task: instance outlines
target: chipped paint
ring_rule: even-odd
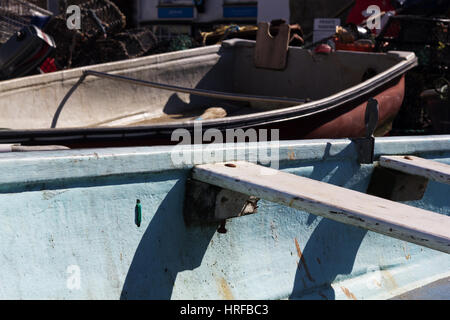
[[[350,291],[350,290],[346,288],[341,286],[340,289],[341,287],[341,289],[348,298],[348,299],[357,300],[357,299],[353,293],[351,292]]]
[[[270,226],[272,237],[275,241],[278,241],[278,237],[275,224],[274,225],[274,221],[271,221]]]
[[[392,274],[387,270],[383,270],[381,271],[383,279],[383,283],[384,287],[388,290],[393,290],[398,289],[398,285]]]
[[[44,200],[51,200],[51,199],[60,195],[68,191],[51,191],[45,190],[43,191],[42,192],[42,196]]]

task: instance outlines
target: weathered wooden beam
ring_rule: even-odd
[[[285,205],[317,215],[347,224],[359,227],[440,251],[450,253],[450,217],[440,214],[358,192],[322,182],[245,162],[234,162],[232,163],[224,163],[199,165],[193,169],[193,179],[238,192]]]
[[[403,172],[408,174],[425,177],[425,178],[439,182],[444,183],[450,184],[450,166],[442,163],[413,156],[380,156],[380,166]]]

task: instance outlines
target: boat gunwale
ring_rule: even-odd
[[[0,169],[3,173],[0,177],[0,185],[83,178],[92,177],[147,173],[154,173],[177,170],[190,170],[196,165],[210,163],[211,152],[215,150],[221,151],[224,157],[223,162],[247,160],[254,158],[260,162],[267,162],[267,150],[278,149],[278,161],[284,164],[297,162],[339,160],[348,159],[356,161],[358,156],[357,147],[351,139],[320,139],[315,140],[275,141],[252,143],[197,145],[161,146],[85,149],[20,153],[0,153]],[[450,153],[450,135],[437,135],[435,136],[396,137],[384,137],[375,139],[375,160],[384,155],[406,155],[437,154],[444,152]],[[191,162],[174,163],[172,157],[174,152],[184,152],[186,156]],[[20,176],[16,173],[20,165]],[[262,149],[262,155],[265,159],[260,158]]]
[[[117,61],[85,66],[43,74],[23,77],[1,81],[0,94],[8,91],[17,90],[30,87],[51,84],[57,82],[68,81],[72,80],[76,82],[83,74],[84,71],[90,69],[102,72],[107,72],[113,68],[114,72],[120,72],[126,70],[137,68],[147,65],[155,65],[181,59],[188,58],[217,53],[220,49],[221,45],[211,45],[211,46],[195,48],[186,50],[170,52],[124,60]]]

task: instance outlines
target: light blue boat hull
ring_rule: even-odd
[[[183,218],[185,183],[190,174],[191,164],[176,166],[171,161],[169,147],[77,150],[35,153],[9,153],[0,155],[0,299],[356,299],[387,299],[450,276],[450,255],[265,201],[260,201],[257,214],[229,220],[226,225],[227,233],[219,234],[216,224],[186,228]],[[281,170],[352,189],[366,192],[374,165],[358,165],[354,145],[348,140],[280,142]],[[377,138],[375,155],[412,154],[450,164],[450,136]],[[450,215],[450,186],[430,181],[424,199],[407,204]],[[138,198],[142,205],[142,223],[139,228],[135,223],[135,205]],[[263,144],[246,144],[246,157],[257,152]],[[217,148],[236,148],[231,145],[217,145]]]

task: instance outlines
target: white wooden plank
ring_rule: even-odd
[[[12,152],[12,150],[13,144],[0,144],[0,153]]]
[[[193,170],[193,178],[200,181],[270,201],[282,204],[347,224],[360,227],[447,253],[450,253],[450,217],[448,216],[372,196],[359,192],[303,177],[245,162],[234,162],[230,163],[207,164],[196,166]]]
[[[450,166],[442,163],[413,156],[380,156],[380,165],[383,167],[388,168],[410,174],[420,176],[439,182],[450,184]]]

